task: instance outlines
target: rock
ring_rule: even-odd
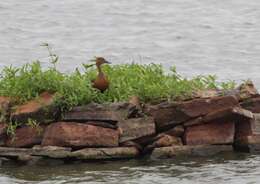
[[[247,136],[239,137],[239,139],[236,139],[236,141],[234,145],[235,150],[238,151],[252,153],[258,153],[259,155],[260,151],[260,135],[249,135],[251,136]]]
[[[171,129],[164,132],[163,133],[168,135],[176,137],[180,137],[183,136],[184,132],[184,127],[181,125],[179,125]]]
[[[13,102],[12,101],[10,97],[0,96],[0,122],[6,122],[10,115],[10,110]]]
[[[13,113],[11,113],[11,120],[14,121],[21,123],[27,123],[29,119],[30,120],[34,120],[34,121],[43,123],[44,122],[51,122],[55,120],[57,118],[58,114],[58,110],[54,103],[54,94],[51,94],[47,92],[44,92],[37,98],[17,107]]]
[[[160,132],[166,130],[175,126],[181,123],[190,119],[191,118],[181,111],[177,109],[179,103],[171,102],[166,102],[156,105],[145,106],[145,113],[149,116],[155,117],[154,118],[156,124],[156,128],[157,132]]]
[[[238,107],[236,107],[232,109],[232,113],[241,117],[241,118],[245,118],[252,119],[254,118],[254,114],[252,112],[245,109]]]
[[[28,165],[38,165],[36,164],[43,160],[43,159],[42,157],[27,155],[26,154],[24,155],[22,154],[17,157],[17,161],[24,163]]]
[[[210,156],[223,152],[229,152],[233,151],[232,145],[198,145],[194,146],[175,146],[167,147],[155,148],[153,152],[152,153],[151,157],[156,159],[169,158],[175,157],[178,156]]]
[[[239,86],[237,89],[239,90],[239,94],[238,96],[240,101],[242,101],[249,98],[253,97],[259,94],[252,81],[249,80]]]
[[[38,161],[42,161],[42,159],[37,160],[36,158],[62,159],[69,159],[88,160],[111,159],[119,159],[134,158],[138,156],[139,156],[139,150],[134,147],[124,147],[102,148],[85,148],[77,151],[71,152],[71,148],[52,147],[54,146],[43,147],[37,146],[32,149],[24,148],[14,148],[0,147],[0,156],[4,157],[17,159],[24,162],[28,163],[30,162],[34,163],[38,163]]]
[[[197,99],[190,101],[185,102],[180,105],[179,109],[190,117],[193,118],[206,115],[206,114],[223,109],[224,108],[233,107],[238,105],[238,102],[236,98],[232,96],[224,96],[222,97],[215,97],[208,99]]]
[[[64,114],[63,121],[75,121],[79,122],[96,121],[108,122],[114,125],[119,121],[133,117],[135,117],[135,114],[139,112],[135,105],[128,103],[121,103],[101,104],[91,103],[85,106],[81,106],[72,108],[70,111]]]
[[[0,156],[5,157],[12,158],[16,158],[21,155],[31,155],[33,153],[32,150],[33,149],[23,148],[18,148],[4,147],[0,147]]]
[[[255,113],[253,117],[253,119],[243,118],[238,119],[236,123],[236,134],[235,138],[238,139],[242,139],[243,137],[255,135],[260,135],[260,115],[258,112],[257,114]]]
[[[143,110],[142,109],[139,97],[137,96],[131,96],[129,99],[129,103],[135,106],[137,106],[135,107],[139,110]]]
[[[5,144],[7,147],[26,148],[31,147],[38,144],[41,144],[42,139],[45,128],[44,126],[35,127],[25,126],[26,127],[17,128],[13,137],[8,137],[6,140]]]
[[[124,120],[119,122],[119,126],[122,131],[122,135],[120,135],[120,137],[119,142],[121,143],[127,141],[139,139],[143,137],[155,135],[155,126],[154,119],[151,117],[145,117],[143,118],[137,118]]]
[[[249,111],[237,106],[238,107],[230,107],[221,109],[217,111],[212,112],[202,117],[199,117],[195,119],[190,120],[184,123],[185,128],[186,127],[190,126],[197,125],[214,121],[214,122],[229,121],[233,121],[236,119],[241,118],[245,118],[252,119],[254,114]]]
[[[38,145],[33,147],[33,151],[32,155],[37,156],[43,156],[51,158],[67,158],[71,156],[71,150],[73,149],[69,148],[53,146],[43,146],[45,147],[39,146]]]
[[[240,103],[241,107],[243,107],[243,108],[248,110],[254,113],[260,113],[260,97],[255,97],[257,98],[253,98],[243,101],[244,102]]]
[[[162,147],[175,146],[183,145],[182,142],[181,138],[168,135],[163,133],[164,134],[160,134],[155,137],[153,142],[145,147],[144,151],[142,152],[147,153],[151,151],[155,148]]]
[[[235,145],[236,150],[248,152],[260,152],[260,114],[258,113],[256,114],[254,114],[254,118],[252,119],[241,118],[237,120],[236,124]]]
[[[139,156],[139,150],[134,147],[116,147],[114,148],[87,148],[80,150],[72,152],[72,157],[82,160],[87,160],[114,159],[125,159],[134,158]]]
[[[184,136],[184,143],[188,145],[196,145],[215,144],[232,144],[234,140],[235,128],[235,123],[233,122],[228,122],[222,121],[224,122],[214,122],[198,125],[187,127]]]
[[[42,146],[52,146],[71,147],[75,148],[82,147],[114,147],[118,146],[119,140],[119,133],[117,130],[106,128],[90,125],[80,123],[70,122],[58,122],[52,124],[48,126],[44,135],[42,143]]]
[[[155,147],[166,147],[174,145],[182,145],[182,140],[178,137],[176,137],[168,135],[164,134],[166,135],[161,136],[161,138],[160,138],[156,141],[153,143],[154,148]]]
[[[238,105],[238,102],[236,98],[232,96],[225,96],[223,97],[215,97],[208,99],[196,99],[179,103],[169,103],[169,102],[147,107],[145,111],[147,114],[152,116],[155,118],[156,126],[156,127],[159,132],[187,121],[200,116],[204,116],[207,114],[227,108],[234,107]]]

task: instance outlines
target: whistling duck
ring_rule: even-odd
[[[96,66],[98,70],[98,74],[95,80],[92,81],[92,86],[97,89],[101,91],[103,93],[109,86],[109,82],[107,78],[103,72],[102,73],[101,66],[103,64],[110,64],[110,62],[109,62],[102,57],[96,57],[95,62],[96,62]]]

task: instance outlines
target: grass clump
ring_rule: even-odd
[[[36,61],[30,64],[26,64],[20,67],[5,67],[0,74],[0,95],[14,97],[18,103],[22,103],[26,101],[34,98],[44,91],[55,92],[56,96],[56,103],[64,110],[73,106],[86,104],[91,102],[95,102],[99,103],[123,101],[128,100],[130,96],[137,95],[143,102],[167,100],[180,100],[189,98],[194,91],[206,89],[230,89],[235,87],[235,83],[232,81],[224,83],[220,83],[216,81],[216,76],[197,76],[191,79],[188,79],[179,75],[176,71],[175,67],[172,67],[169,73],[165,73],[162,66],[158,64],[153,64],[143,65],[132,63],[133,64],[111,65],[103,66],[104,73],[107,75],[110,81],[110,85],[109,89],[102,93],[92,88],[91,80],[95,78],[97,74],[96,68],[84,65],[84,71],[80,73],[78,69],[76,69],[71,73],[62,73],[55,68],[59,58],[54,54],[52,52],[48,45],[43,45],[48,48],[49,54],[51,60],[52,66],[46,69],[42,68],[39,61]]]
[[[46,69],[42,68],[39,61],[37,61],[30,64],[26,64],[21,67],[6,67],[2,70],[0,82],[0,95],[14,97],[19,104],[36,97],[41,93],[45,91],[56,92],[57,103],[64,108],[68,108],[72,106],[86,104],[90,102],[95,102],[100,103],[122,101],[128,100],[129,97],[135,95],[139,96],[142,101],[146,102],[150,101],[171,100],[179,100],[189,98],[193,91],[207,89],[227,89],[234,88],[234,82],[218,83],[215,76],[198,76],[192,79],[188,79],[180,76],[173,67],[168,75],[164,71],[161,65],[155,64],[144,65],[136,64],[126,64],[120,65],[104,66],[103,69],[110,81],[110,86],[108,90],[102,93],[92,88],[91,81],[97,74],[95,68],[86,68],[84,72],[79,72],[77,69],[73,72],[69,74],[65,74],[60,72],[53,67]]]

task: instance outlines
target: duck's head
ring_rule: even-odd
[[[112,64],[110,62],[106,60],[102,57],[96,57],[95,60],[97,66],[101,66],[103,64]]]

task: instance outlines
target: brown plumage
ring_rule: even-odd
[[[107,61],[102,57],[96,57],[96,65],[98,72],[98,74],[95,80],[92,81],[92,86],[97,89],[101,91],[103,93],[107,88],[108,90],[109,85],[109,81],[106,76],[103,72],[101,68],[101,65],[107,63],[105,64],[109,64],[111,63]]]

